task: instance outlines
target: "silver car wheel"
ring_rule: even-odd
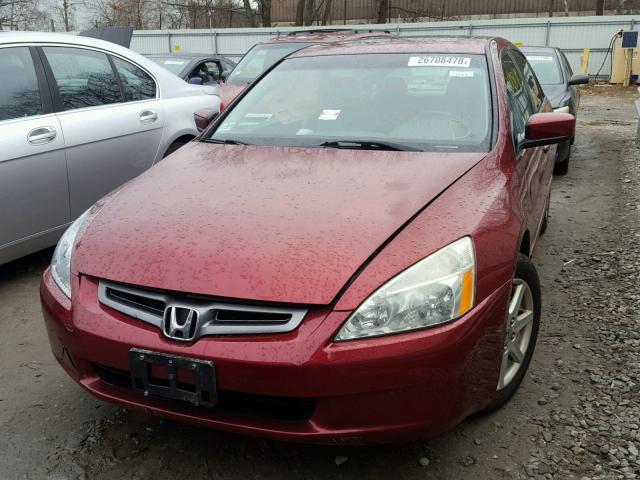
[[[506,330],[499,381],[497,387],[498,391],[508,386],[515,377],[524,362],[530,343],[534,320],[534,305],[532,292],[528,284],[523,279],[513,278],[511,298],[508,305]]]

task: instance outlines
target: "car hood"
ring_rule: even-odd
[[[565,97],[568,96],[567,87],[563,84],[545,84],[547,85],[542,85],[543,89],[551,104],[553,108],[557,108]]]
[[[427,204],[487,154],[483,153],[425,153],[305,148],[282,148],[220,145],[192,142],[125,186],[90,220],[76,244],[72,272],[135,285],[221,297],[265,301],[325,305],[329,304],[354,274],[390,237]]]

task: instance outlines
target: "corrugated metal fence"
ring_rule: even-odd
[[[612,38],[618,29],[637,30],[640,19],[633,16],[606,16],[597,17],[534,18],[503,20],[484,20],[443,22],[359,25],[352,27],[360,29],[386,29],[405,37],[418,37],[434,35],[480,35],[501,36],[515,43],[520,42],[525,45],[544,45],[557,46],[565,52],[574,70],[578,72],[583,48],[591,48],[589,74],[595,75],[602,63]],[[131,48],[142,53],[210,52],[224,54],[237,61],[255,43],[280,35],[285,35],[296,28],[219,29],[201,30],[145,31],[134,32]],[[600,75],[608,75],[611,61],[607,60]],[[324,27],[313,27],[319,29]]]

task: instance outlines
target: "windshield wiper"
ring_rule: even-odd
[[[209,138],[202,141],[209,143],[211,143],[234,145],[253,145],[253,144],[246,142],[237,140],[229,139],[217,139]]]
[[[406,145],[393,142],[380,141],[358,140],[338,140],[334,141],[327,141],[317,146],[331,148],[354,149],[379,150],[402,151],[410,151],[419,152],[424,150]]]

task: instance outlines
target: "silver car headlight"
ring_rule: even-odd
[[[51,271],[53,279],[62,291],[71,299],[71,264],[72,252],[78,232],[84,223],[90,211],[87,210],[71,224],[62,236],[59,241],[54,252],[51,264]]]
[[[466,313],[473,307],[475,292],[475,261],[472,241],[470,237],[463,237],[415,264],[382,286],[354,311],[335,337],[335,341],[343,341],[409,331],[437,325],[451,321]]]

